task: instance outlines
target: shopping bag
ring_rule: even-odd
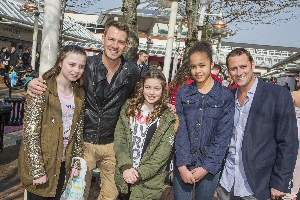
[[[87,165],[85,160],[82,158],[78,157],[74,157],[73,159],[72,157],[72,163],[73,163],[75,159],[79,159],[81,164],[81,169],[79,174],[80,175],[72,179],[69,179],[65,190],[62,195],[60,199],[63,200],[84,200],[84,192],[86,184],[85,177],[87,169]]]

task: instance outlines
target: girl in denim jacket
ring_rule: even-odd
[[[180,121],[180,125],[176,136],[175,149],[176,150],[175,159],[176,166],[174,170],[174,191],[175,199],[179,200],[192,199],[192,194],[195,189],[195,199],[200,200],[208,200],[213,198],[219,177],[222,163],[230,141],[230,136],[232,132],[234,111],[234,97],[232,92],[227,88],[223,86],[211,76],[211,70],[214,65],[212,58],[212,49],[210,44],[204,40],[195,44],[190,50],[188,54],[189,64],[194,82],[190,85],[186,85],[179,90],[176,100],[176,108]]]

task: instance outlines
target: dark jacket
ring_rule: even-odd
[[[62,112],[61,105],[57,91],[57,87],[56,78],[54,77],[46,81],[47,89],[42,95],[34,97],[27,96],[25,107],[23,138],[19,156],[19,163],[18,168],[21,181],[24,187],[30,192],[43,197],[54,197],[56,193],[64,147],[63,140],[63,131]],[[70,138],[66,150],[65,162],[66,166],[66,177],[65,186],[70,176],[71,162],[72,157],[83,157],[83,135],[84,101],[85,94],[83,88],[80,88],[78,83],[73,83],[75,108],[70,134]],[[33,185],[33,180],[43,176],[46,174],[49,179],[46,183],[38,186]],[[80,169],[80,162],[78,163],[72,167]]]
[[[185,86],[180,89],[176,101],[176,109],[180,120],[180,124],[178,132],[176,136],[175,151],[176,149],[176,166],[178,167],[186,165],[191,171],[194,168],[201,167],[213,174],[217,173],[221,170],[222,162],[225,156],[230,141],[230,137],[232,133],[234,118],[234,94],[228,89],[221,85],[221,83],[215,80],[214,85],[210,92],[204,95],[199,92],[195,82],[190,85]]]
[[[139,69],[140,70],[139,74],[140,72],[139,76],[141,77],[148,71],[152,70],[151,66],[147,64],[141,65],[136,62],[136,65]]]
[[[130,199],[159,199],[162,193],[166,174],[167,161],[172,154],[175,133],[176,133],[178,125],[178,119],[176,123],[175,115],[171,113],[169,109],[167,109],[162,113],[159,125],[144,153],[139,166],[136,170],[138,171],[139,177],[136,183],[131,186],[131,194]],[[120,190],[124,193],[128,193],[128,185],[123,178],[123,171],[124,171],[133,167],[132,147],[132,132],[130,128],[130,124],[129,119],[126,115],[126,111],[129,107],[126,103],[122,109],[115,133],[114,148],[116,155],[117,162],[116,167],[116,173],[115,177],[116,183]]]
[[[16,51],[12,53],[11,54],[9,64],[9,66],[11,66],[15,67],[16,66],[19,59],[19,55]]]
[[[271,197],[270,188],[274,188],[282,192],[289,192],[291,181],[293,174],[297,157],[298,145],[297,123],[296,119],[295,110],[290,92],[281,86],[267,83],[260,79],[258,79],[258,83],[249,114],[246,125],[242,145],[243,163],[247,180],[252,191],[259,199],[264,200]]]
[[[109,86],[109,91],[103,103],[100,103],[99,96],[104,93],[104,88],[102,87],[102,83],[106,78],[107,70],[102,61],[102,53],[88,58],[88,63],[85,72],[84,86],[86,93],[86,107],[85,120],[84,141],[94,144],[105,144],[113,142],[115,129],[121,108],[129,97],[133,94],[136,84],[139,78],[139,72],[135,64],[122,59],[122,64],[120,70],[113,77]]]
[[[22,58],[23,64],[26,66],[30,64],[30,59],[31,61],[30,56],[31,58],[30,54],[31,53],[25,53],[27,52],[23,53]]]

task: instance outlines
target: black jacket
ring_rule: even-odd
[[[26,66],[30,64],[30,53],[23,53],[22,60],[24,65]]]
[[[9,66],[11,66],[15,67],[16,66],[19,59],[19,55],[16,51],[12,53],[11,54],[10,59]]]
[[[139,79],[139,71],[135,64],[122,59],[122,64],[120,70],[114,76],[109,85],[109,90],[102,104],[100,103],[99,96],[104,93],[102,85],[102,81],[106,79],[107,70],[102,61],[102,53],[88,58],[88,63],[85,72],[84,86],[86,94],[86,105],[84,135],[84,141],[94,144],[105,144],[113,142],[114,138],[114,133],[117,122],[118,121],[121,108],[128,98],[133,95],[136,84]]]

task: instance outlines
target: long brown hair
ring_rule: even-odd
[[[133,119],[141,114],[141,108],[143,105],[145,100],[143,92],[144,88],[145,81],[148,79],[152,78],[157,79],[161,81],[162,89],[162,94],[160,98],[154,105],[154,109],[151,113],[146,122],[148,124],[153,120],[160,116],[167,106],[167,86],[166,79],[164,75],[160,70],[154,69],[146,72],[141,79],[137,84],[137,90],[135,94],[135,97],[129,100],[128,107],[127,112],[126,110],[126,115],[128,118],[132,117]]]
[[[53,77],[55,77],[59,75],[61,71],[61,67],[58,65],[71,53],[78,54],[87,57],[86,53],[84,49],[76,45],[67,45],[63,47],[63,48],[60,52],[56,61],[55,65],[49,70],[42,75],[43,80],[47,80]],[[79,84],[82,88],[83,85],[84,73],[77,82],[79,82]]]
[[[188,62],[184,62],[181,67],[180,66],[174,78],[170,84],[169,92],[168,95],[171,100],[173,98],[176,86],[178,86],[178,90],[179,89],[183,86],[187,84],[189,78],[191,78],[191,70],[189,66]]]

